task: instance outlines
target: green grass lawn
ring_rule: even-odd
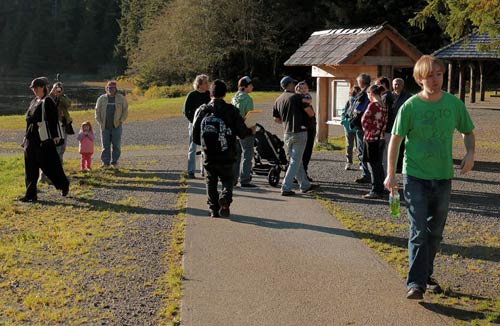
[[[146,99],[143,98],[129,102],[129,114],[127,122],[142,121],[152,121],[166,118],[182,116],[182,108],[186,97],[178,98]],[[10,116],[0,116],[0,130],[23,130],[25,127],[25,122],[24,115],[12,115]],[[77,131],[82,122],[89,121],[95,125],[94,110],[90,108],[89,110],[73,111],[70,113],[74,121],[73,126]],[[281,93],[277,92],[253,92],[252,96],[256,104],[272,101]],[[225,100],[229,102],[234,93],[228,93]]]
[[[112,311],[93,305],[95,299],[110,289],[96,281],[101,274],[113,275],[117,278],[126,278],[131,268],[140,268],[120,259],[111,266],[102,261],[100,253],[112,239],[123,238],[124,220],[120,215],[142,205],[135,198],[100,204],[93,201],[94,187],[126,183],[130,187],[141,187],[146,183],[162,182],[153,178],[142,177],[125,169],[115,170],[100,170],[84,173],[78,171],[78,160],[65,160],[65,170],[72,179],[70,203],[64,201],[53,187],[40,184],[39,189],[44,192],[45,203],[25,204],[16,202],[14,198],[24,194],[24,163],[21,157],[0,158],[0,325],[57,325],[61,324],[82,325],[99,325],[103,319],[113,321]],[[177,234],[169,237],[175,240],[174,252],[165,253],[164,267],[172,264],[175,275],[166,275],[160,279],[152,280],[151,285],[159,289],[154,293],[163,300],[157,316],[165,324],[178,318],[180,282],[182,273],[179,255],[182,251],[183,215],[177,217],[173,227]],[[185,206],[185,197],[181,195],[179,204]]]

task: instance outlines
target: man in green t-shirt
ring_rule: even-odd
[[[452,95],[441,90],[443,84],[444,64],[434,56],[424,55],[415,64],[413,77],[422,88],[422,91],[408,99],[399,110],[395,120],[389,145],[387,177],[384,183],[385,187],[392,192],[398,191],[395,173],[398,154],[401,142],[405,138],[405,152],[403,166],[403,175],[404,193],[410,225],[408,245],[409,259],[409,268],[407,280],[407,299],[423,299],[424,291],[437,292],[441,290],[437,282],[432,278],[434,259],[441,240],[447,216],[451,191],[451,180],[454,174],[452,153],[453,135],[455,129],[462,133],[466,150],[466,154],[460,166],[461,174],[469,172],[474,166],[475,145],[474,126],[463,102]]]

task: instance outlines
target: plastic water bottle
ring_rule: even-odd
[[[399,217],[400,215],[400,197],[399,192],[397,187],[394,187],[391,192],[389,196],[390,214],[394,217]]]

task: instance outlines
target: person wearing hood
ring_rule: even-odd
[[[251,176],[254,142],[256,138],[252,135],[251,135],[239,140],[237,144],[237,149],[238,153],[234,167],[234,185],[237,185],[239,179],[241,187],[255,187],[255,184],[250,183],[252,178]],[[239,111],[244,119],[248,112],[252,111],[254,109],[253,98],[248,94],[252,92],[254,87],[252,79],[248,76],[243,76],[238,82],[238,91],[231,100],[231,102]],[[242,165],[240,170],[241,161],[243,161]]]

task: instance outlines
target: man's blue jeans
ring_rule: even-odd
[[[410,225],[408,246],[409,260],[409,268],[407,280],[407,288],[418,287],[425,289],[428,277],[432,276],[434,260],[441,240],[448,213],[449,203],[451,191],[451,180],[425,180],[410,176],[404,175],[403,181],[405,198]]]
[[[101,145],[102,143],[101,161],[106,165],[113,164],[117,163],[120,157],[121,153],[121,146],[122,126],[118,126],[120,127],[108,129],[104,128],[105,129],[101,128]]]
[[[307,140],[307,133],[305,130],[304,132],[292,133],[285,133],[284,140],[288,156],[289,163],[282,186],[281,191],[290,191],[292,188],[294,178],[296,178],[298,182],[300,189],[303,190],[310,188],[310,183],[307,178],[304,170],[303,163],[302,159]]]
[[[346,142],[346,157],[347,163],[353,163],[353,151],[355,140],[356,135],[356,131],[350,130],[348,131],[344,129]]]
[[[193,141],[193,124],[189,123],[189,140],[188,159],[188,163],[187,170],[188,174],[194,174],[196,169],[196,156],[197,146]]]
[[[371,178],[370,170],[369,169],[368,164],[367,162],[363,162],[363,136],[364,134],[362,129],[357,129],[356,132],[356,138],[358,157],[360,164],[362,167],[362,177],[369,178]]]
[[[236,161],[234,165],[234,184],[236,184],[239,176],[240,184],[248,184],[252,179],[251,173],[252,167],[252,163],[254,151],[254,140],[255,138],[252,134],[242,139],[239,139],[238,153]],[[240,174],[240,166],[242,157],[243,157],[243,161]]]

